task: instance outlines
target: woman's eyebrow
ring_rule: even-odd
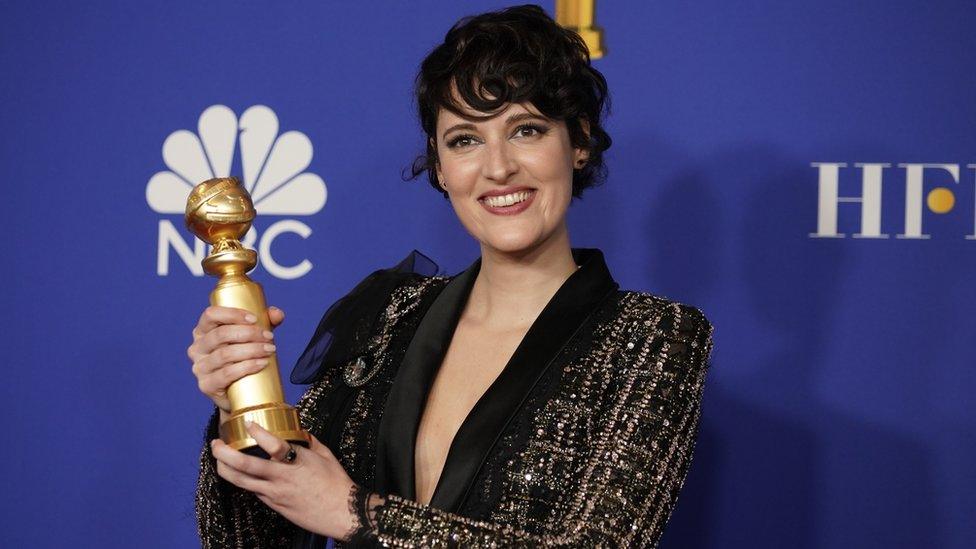
[[[450,127],[445,130],[442,135],[442,139],[445,139],[448,134],[453,131],[458,130],[465,129],[470,130],[474,130],[477,128],[471,123],[461,123]]]
[[[509,116],[506,120],[506,126],[524,120],[534,120],[547,121],[547,119],[543,116],[527,112],[521,112]],[[468,130],[476,130],[475,124],[469,123],[460,123],[447,128],[442,135],[442,139],[445,139],[448,134],[453,131],[465,129]]]
[[[514,114],[507,118],[506,123],[508,125],[518,121],[527,120],[533,119],[543,121],[548,121],[545,117],[533,113],[525,112]]]

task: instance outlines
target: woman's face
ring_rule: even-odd
[[[565,229],[565,218],[572,195],[573,168],[586,158],[585,150],[573,149],[565,122],[548,119],[529,103],[510,104],[488,120],[468,119],[443,108],[438,115],[436,141],[439,160],[437,176],[447,192],[453,207],[462,224],[483,246],[503,253],[516,253],[530,251]]]

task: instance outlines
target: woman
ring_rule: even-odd
[[[463,225],[481,245],[481,258],[452,279],[418,274],[408,264],[425,259],[415,255],[395,269],[377,271],[327,312],[292,377],[311,384],[298,405],[306,429],[315,437],[309,449],[293,447],[253,424],[247,429],[272,459],[264,460],[231,450],[216,437],[216,426],[227,414],[226,386],[262,368],[274,344],[245,311],[211,307],[200,317],[189,352],[201,389],[219,408],[209,426],[197,498],[200,532],[205,546],[322,547],[327,536],[352,545],[380,543],[393,546],[656,545],[687,471],[695,439],[703,380],[711,347],[711,327],[699,310],[652,295],[618,290],[598,250],[571,249],[565,219],[570,200],[596,181],[610,140],[600,124],[606,93],[605,79],[590,65],[586,47],[576,34],[558,27],[538,6],[522,6],[461,20],[424,62],[416,84],[421,121],[428,138],[427,152],[414,167],[448,198]],[[284,314],[273,307],[268,314],[277,326]]]

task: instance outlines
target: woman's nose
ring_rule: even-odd
[[[490,143],[486,145],[486,151],[487,155],[483,165],[482,175],[487,179],[497,182],[502,183],[506,182],[510,177],[518,171],[518,164],[508,148],[508,144],[505,140],[500,143]]]

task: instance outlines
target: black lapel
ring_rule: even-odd
[[[456,512],[465,499],[482,464],[499,436],[550,363],[595,309],[616,287],[599,250],[576,249],[572,252],[580,268],[566,280],[537,318],[499,376],[480,398],[462,424],[451,445],[446,462],[431,500],[431,506]],[[377,452],[376,489],[381,493],[394,493],[415,500],[414,455],[416,434],[428,391],[442,362],[480,266],[480,259],[449,283],[428,310],[408,348],[391,390],[379,429]]]
[[[415,438],[429,389],[445,355],[473,284],[480,269],[480,258],[466,270],[452,279],[442,290],[426,312],[405,352],[388,397],[378,430],[375,478],[375,491],[381,494],[396,494],[410,500],[415,500]]]

